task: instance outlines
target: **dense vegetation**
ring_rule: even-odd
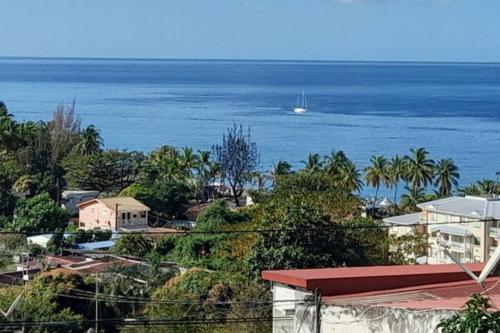
[[[408,155],[391,157],[375,156],[362,172],[342,151],[334,151],[327,157],[311,153],[300,169],[294,169],[287,161],[278,161],[269,172],[256,171],[259,154],[249,132],[236,125],[226,133],[212,151],[194,151],[190,148],[161,147],[149,153],[105,149],[99,131],[94,127],[81,128],[74,105],[57,107],[51,122],[17,122],[0,102],[0,229],[23,234],[0,233],[0,265],[8,265],[9,258],[27,249],[25,234],[55,233],[47,250],[31,247],[33,253],[60,252],[76,243],[109,239],[110,234],[78,231],[68,224],[69,217],[59,204],[61,191],[65,189],[99,190],[103,196],[117,195],[134,197],[152,208],[149,224],[162,227],[174,218],[182,218],[188,209],[201,203],[211,203],[198,215],[193,232],[163,235],[127,234],[120,237],[113,248],[113,254],[143,259],[143,264],[130,267],[115,267],[98,278],[102,294],[99,299],[101,318],[141,317],[151,321],[170,317],[173,322],[164,332],[262,332],[271,330],[268,321],[237,322],[238,317],[269,319],[271,306],[268,286],[260,280],[260,272],[265,269],[307,268],[405,263],[410,259],[402,254],[425,253],[425,239],[409,236],[393,238],[372,219],[360,217],[361,200],[359,194],[365,183],[375,189],[375,202],[381,186],[393,188],[396,202],[402,185],[406,189],[396,210],[413,211],[418,203],[432,198],[448,196],[458,188],[459,170],[451,159],[432,160],[425,148],[412,149]],[[20,320],[24,314],[30,321],[69,321],[78,323],[49,331],[80,331],[93,325],[83,321],[94,320],[95,277],[84,277],[52,271],[41,275],[28,284],[26,294],[8,320]],[[500,193],[500,187],[493,182],[485,180],[459,191],[471,194]],[[8,309],[22,291],[20,287],[0,288],[0,309]],[[257,204],[247,207],[238,207],[246,190]],[[211,184],[226,182],[229,188],[227,195],[210,189]],[[110,322],[100,328],[111,332],[124,323]],[[73,232],[72,237],[64,237],[65,230]],[[188,269],[183,275],[177,267]],[[8,319],[0,316],[0,324]],[[166,262],[177,264],[165,267]],[[200,321],[207,325],[194,325]],[[433,187],[434,193],[426,193]]]

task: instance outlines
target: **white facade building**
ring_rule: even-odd
[[[417,205],[422,211],[418,213],[392,217],[384,219],[384,223],[400,226],[396,228],[390,228],[392,233],[400,235],[410,232],[419,232],[428,234],[429,248],[427,263],[431,264],[448,263],[454,262],[443,253],[443,246],[447,247],[453,256],[464,263],[485,262],[497,247],[497,239],[500,235],[500,197],[453,196],[424,203]],[[410,226],[412,221],[420,226]]]

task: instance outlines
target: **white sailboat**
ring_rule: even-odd
[[[308,111],[307,104],[306,95],[305,97],[305,93],[303,90],[302,97],[302,101],[300,105],[299,104],[299,97],[297,97],[297,103],[293,110],[295,113],[302,114]]]

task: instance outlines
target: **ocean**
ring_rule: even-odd
[[[58,104],[76,101],[77,111],[84,125],[95,124],[100,130],[107,148],[149,151],[161,145],[190,146],[196,149],[211,149],[212,145],[220,142],[226,129],[235,123],[249,126],[261,154],[260,169],[267,170],[279,159],[288,161],[298,169],[309,153],[329,154],[330,150],[342,150],[362,168],[368,164],[372,155],[381,154],[389,158],[396,154],[404,155],[413,147],[426,147],[434,159],[452,158],[460,168],[462,186],[484,178],[495,178],[495,173],[500,170],[500,64],[442,63],[261,61],[200,60],[73,59],[0,58],[0,100],[4,101],[17,120],[49,120]],[[304,89],[310,111],[303,115],[294,114],[292,109]]]

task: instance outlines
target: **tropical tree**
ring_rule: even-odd
[[[336,181],[341,189],[342,189],[347,193],[356,192],[360,192],[363,186],[362,177],[361,172],[357,169],[355,165],[352,161],[349,160],[339,167]]]
[[[74,149],[77,154],[88,155],[96,154],[100,152],[103,145],[103,141],[98,129],[94,125],[90,125],[80,132],[79,140]]]
[[[279,160],[277,163],[274,163],[272,169],[270,173],[270,176],[272,180],[272,186],[274,187],[280,176],[286,175],[291,173],[291,165],[286,161]]]
[[[181,170],[181,174],[182,174],[184,178],[191,178],[193,174],[193,169],[197,165],[199,161],[198,157],[194,153],[192,148],[188,147],[183,147],[180,152],[179,161],[179,166]]]
[[[339,173],[340,168],[341,168],[350,162],[350,161],[342,150],[336,151],[333,150],[330,155],[325,157],[325,170],[331,175],[335,175]]]
[[[302,164],[304,164],[304,170],[308,172],[313,173],[321,170],[324,164],[320,155],[316,153],[310,153],[308,156],[308,160],[306,161],[301,161]]]
[[[458,186],[458,180],[460,177],[458,170],[458,168],[454,163],[452,159],[442,159],[438,161],[435,167],[434,174],[434,185],[438,188],[437,192],[440,197],[444,197],[450,195],[453,186]]]
[[[434,172],[434,161],[428,158],[428,152],[423,148],[412,148],[411,151],[411,155],[406,155],[404,159],[406,163],[406,171],[405,178],[411,185],[415,193],[415,190],[423,187],[424,188],[430,183],[432,183]]]
[[[22,231],[39,233],[44,233],[51,232],[57,229],[62,229],[66,228],[68,221],[67,211],[60,207],[50,198],[48,194],[44,193],[31,198],[18,201],[16,205],[15,214],[12,227],[17,231]]]
[[[215,159],[220,166],[220,170],[231,187],[233,198],[236,206],[240,206],[240,198],[243,193],[245,184],[251,179],[251,174],[257,166],[259,159],[259,155],[256,143],[252,141],[249,128],[246,134],[244,133],[242,125],[238,126],[235,124],[232,128],[228,129],[227,133],[223,135],[222,144],[213,146],[213,150],[216,158]]]
[[[388,175],[386,182],[390,187],[394,187],[394,202],[397,203],[397,198],[398,186],[400,182],[404,176],[406,164],[405,166],[405,160],[398,155],[395,155],[388,163],[388,171],[387,175]]]
[[[365,177],[368,185],[374,187],[376,191],[373,206],[374,207],[377,201],[379,189],[381,184],[387,179],[387,160],[384,156],[378,155],[380,156],[372,156],[371,160],[371,165],[365,168]]]
[[[401,198],[401,204],[406,210],[410,211],[414,211],[419,203],[426,201],[426,196],[425,192],[423,188],[413,188],[405,187],[405,188],[407,192],[402,195]]]

